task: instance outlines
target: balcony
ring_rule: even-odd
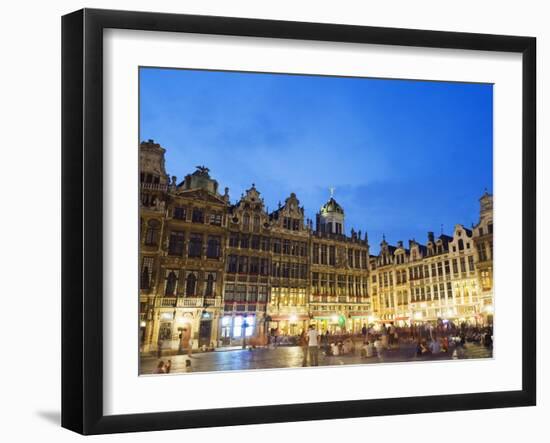
[[[156,299],[155,306],[164,308],[169,307],[176,307],[177,299],[176,297],[164,297]]]
[[[222,303],[221,298],[212,298],[192,297],[161,297],[156,299],[155,306],[161,308],[202,308],[205,304],[209,307],[221,307]]]
[[[183,308],[202,307],[203,305],[203,298],[193,297],[188,298],[184,297],[180,297],[177,301],[177,307],[179,308]]]
[[[167,189],[167,184],[153,183],[148,183],[142,182],[141,184],[141,188],[142,190],[155,191],[166,191]]]

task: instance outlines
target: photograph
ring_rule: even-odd
[[[493,358],[495,303],[493,286],[493,84],[256,72],[242,72],[139,66],[139,375],[253,370],[393,363],[424,364],[444,360]]]

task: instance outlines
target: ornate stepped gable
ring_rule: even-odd
[[[261,228],[265,229],[269,229],[269,218],[264,206],[264,202],[254,184],[243,194],[238,202],[230,207],[230,227],[240,225],[246,226],[258,230]]]

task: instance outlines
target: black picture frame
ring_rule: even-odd
[[[96,434],[326,419],[526,406],[536,405],[536,38],[525,37],[416,30],[207,16],[83,9],[64,16],[62,20],[62,426],[82,434]],[[522,54],[523,75],[522,120],[523,195],[522,220],[522,390],[512,391],[298,404],[290,404],[106,416],[103,412],[102,274],[103,258],[103,147],[103,97],[103,30],[109,28],[325,41],[508,52]]]

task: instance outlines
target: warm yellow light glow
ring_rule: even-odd
[[[336,315],[332,315],[331,317],[331,321],[334,323],[336,323],[338,320],[338,316]]]
[[[297,316],[296,314],[292,314],[291,316],[290,314],[289,320],[292,322],[296,322],[297,320]]]
[[[145,321],[141,321],[140,324],[141,327],[145,327],[146,326],[146,322]]]
[[[486,306],[485,306],[484,310],[486,310],[484,311],[488,313],[492,313],[494,312],[494,308],[493,305],[488,305]]]

